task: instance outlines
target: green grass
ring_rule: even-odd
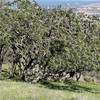
[[[100,84],[91,83],[81,82],[67,82],[66,84],[62,83],[47,82],[43,82],[39,84],[32,84],[21,82],[15,82],[17,81],[15,78],[16,81],[7,80],[7,79],[9,75],[9,71],[8,73],[9,67],[7,67],[11,65],[5,64],[3,66],[3,74],[2,72],[3,79],[4,80],[0,81],[0,100],[100,100]]]
[[[100,100],[100,84],[88,83],[70,83],[70,82],[66,84],[60,83],[59,84],[57,83],[44,82],[44,83],[34,85],[33,83],[33,85],[28,83],[18,82],[10,81],[12,80],[8,80],[6,81],[0,81],[0,100]]]

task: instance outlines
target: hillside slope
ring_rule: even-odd
[[[33,85],[25,83],[18,82],[6,81],[0,81],[0,100],[100,100],[100,84],[85,83],[65,84],[67,85],[61,84],[50,83],[42,85],[38,84],[39,85]]]

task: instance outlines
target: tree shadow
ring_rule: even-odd
[[[44,86],[46,88],[57,90],[61,90],[65,91],[74,92],[80,93],[87,92],[98,94],[100,94],[100,90],[94,89],[96,88],[90,87],[82,86],[74,82],[75,83],[69,82],[68,81],[65,85],[63,84],[64,85],[58,84],[57,84],[50,82],[43,81],[42,83],[41,81],[42,86]]]

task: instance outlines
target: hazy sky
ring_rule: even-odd
[[[54,0],[55,1],[100,1],[100,0]],[[35,0],[38,1],[51,1],[49,0]],[[14,1],[12,0],[5,0],[8,1]],[[52,0],[50,0],[52,1],[54,1]]]
[[[100,0],[55,0],[55,1],[100,1]],[[36,0],[36,1],[50,1],[50,0]],[[52,1],[52,0],[51,0]]]
[[[61,5],[63,7],[80,7],[84,6],[95,3],[100,3],[100,0],[35,0],[40,6],[47,7],[55,7],[59,5]],[[7,1],[14,1],[12,0],[4,0]],[[29,0],[32,1],[34,0]]]

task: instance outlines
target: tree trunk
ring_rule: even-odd
[[[2,64],[3,62],[1,58],[0,59],[0,77],[1,79],[2,68]]]
[[[10,80],[12,78],[14,78],[15,73],[16,69],[16,65],[13,61],[13,63],[10,69],[10,78],[9,76]]]
[[[81,71],[80,73],[76,73],[76,79],[78,82],[81,77]]]
[[[2,53],[4,45],[2,44],[0,47],[0,79],[1,77],[2,69],[3,57]]]
[[[32,67],[32,64],[35,59],[30,58],[30,60],[26,66],[25,67],[21,76],[21,78],[24,82],[26,80],[25,77],[26,72],[27,74],[27,69],[28,69]]]

